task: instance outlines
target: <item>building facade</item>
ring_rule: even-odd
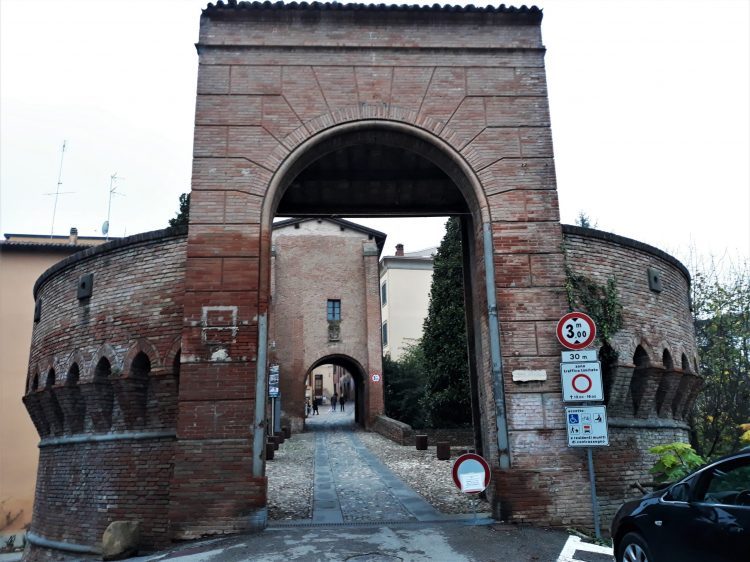
[[[611,446],[594,453],[605,511],[650,462],[645,447],[688,437],[684,418],[700,386],[689,305],[689,277],[680,263],[655,249],[615,236],[560,225],[540,28],[542,15],[538,8],[219,3],[205,8],[201,21],[190,230],[139,235],[64,261],[46,272],[34,287],[39,319],[34,328],[24,401],[41,437],[39,476],[27,559],[62,558],[67,552],[92,553],[108,521],[129,518],[144,522],[144,545],[263,528],[267,519],[264,450],[268,368],[273,351],[273,220],[278,216],[459,216],[462,230],[471,401],[477,436],[475,446],[493,468],[488,495],[495,517],[550,525],[591,526],[584,450],[567,447],[560,378],[560,346],[555,335],[557,322],[567,310],[566,268],[599,280],[616,278],[625,314],[623,328],[610,343],[618,359],[605,366],[605,401],[610,411]],[[368,334],[380,333],[377,260],[373,260],[373,314],[367,313]],[[380,354],[380,341],[368,336],[368,358]]]
[[[415,345],[422,336],[423,324],[428,312],[433,268],[433,256],[438,249],[431,248],[415,252],[404,252],[403,245],[397,244],[395,256],[384,256],[380,263],[380,289],[382,313],[382,332],[383,352],[395,360],[399,359],[409,346]]]
[[[17,532],[28,525],[31,521],[38,454],[36,432],[18,396],[24,390],[24,381],[18,374],[27,370],[28,356],[34,313],[33,285],[39,275],[56,262],[80,250],[105,242],[104,237],[79,237],[74,227],[68,236],[51,236],[5,233],[5,240],[0,241],[0,354],[3,358],[0,368],[0,452],[0,496],[1,506],[0,519],[4,522],[9,515],[11,523],[0,528],[0,534]]]
[[[290,219],[273,223],[272,279],[269,334],[274,343],[270,352],[270,361],[279,365],[282,421],[294,431],[301,431],[304,426],[306,383],[311,383],[313,395],[330,399],[334,391],[341,391],[341,380],[334,381],[334,367],[346,370],[355,383],[355,392],[348,398],[355,409],[355,419],[365,425],[384,411],[382,384],[373,382],[370,374],[382,372],[380,343],[380,309],[378,301],[378,261],[385,239],[385,234],[342,219]],[[316,385],[316,380],[320,381],[319,394]]]

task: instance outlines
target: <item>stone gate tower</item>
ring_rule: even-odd
[[[185,519],[178,514],[201,512],[207,520],[225,516],[228,530],[249,521],[255,508],[261,525],[265,491],[259,426],[266,362],[271,220],[278,215],[463,215],[468,254],[474,400],[481,427],[481,448],[498,468],[509,466],[510,455],[504,405],[498,316],[509,337],[525,339],[528,348],[506,357],[507,368],[555,361],[554,322],[565,309],[562,273],[563,259],[540,28],[541,12],[535,8],[430,8],[220,2],[203,11],[198,49],[200,60],[195,132],[191,219],[187,247],[185,307],[176,453],[171,506],[176,534],[189,537],[202,531],[205,522]],[[513,282],[521,266],[544,272],[525,285]],[[215,500],[199,490],[220,479],[227,495]]]

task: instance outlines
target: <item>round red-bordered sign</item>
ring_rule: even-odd
[[[484,487],[482,490],[470,491],[464,493],[474,494],[479,493],[485,489],[489,485],[490,479],[490,468],[488,463],[482,456],[472,453],[466,453],[457,458],[453,465],[452,472],[452,477],[455,484],[459,490],[463,492],[459,475],[462,465],[468,466],[471,464],[478,463],[484,471]],[[466,464],[468,461],[469,465]]]
[[[587,374],[579,373],[572,378],[571,385],[575,391],[582,394],[588,392],[591,388],[593,384],[592,380]],[[582,379],[585,386],[585,388],[579,388],[577,382]]]
[[[563,316],[558,323],[556,331],[557,337],[561,344],[568,349],[579,350],[586,348],[592,343],[596,337],[596,326],[593,320],[586,314],[579,312],[572,312]]]

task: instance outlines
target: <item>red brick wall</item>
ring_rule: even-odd
[[[614,336],[612,344],[619,355],[618,366],[613,374],[605,377],[605,396],[608,409],[611,439],[611,447],[596,451],[598,493],[602,506],[603,521],[610,520],[623,498],[640,495],[631,486],[634,481],[649,482],[654,478],[648,472],[655,461],[655,456],[647,452],[647,448],[676,441],[688,442],[688,428],[684,416],[691,408],[702,380],[696,375],[697,353],[690,303],[690,281],[688,272],[681,263],[663,252],[647,245],[611,234],[565,226],[565,244],[568,264],[574,272],[584,274],[603,284],[609,278],[616,278],[619,300],[623,306],[623,328]],[[633,357],[638,345],[647,353],[650,369],[634,370]],[[661,293],[649,289],[648,268],[660,272],[662,287]],[[672,356],[673,367],[662,364],[665,350]],[[640,377],[644,379],[642,393],[633,394]],[[683,354],[689,364],[687,370],[682,367]]]
[[[162,231],[135,236],[82,252],[49,269],[40,279],[34,292],[41,301],[41,319],[34,326],[25,404],[42,437],[34,512],[30,532],[49,540],[96,546],[106,526],[113,520],[134,519],[142,521],[144,547],[164,544],[169,536],[169,492],[173,461],[177,381],[174,366],[180,347],[184,286],[185,230],[172,232]],[[79,301],[76,291],[81,275],[94,273],[92,297]],[[111,377],[95,380],[96,365],[103,356],[111,363]],[[137,373],[140,352],[150,360],[150,373]],[[55,384],[46,386],[49,370],[55,371]],[[78,366],[79,380],[68,379],[68,373],[74,371]],[[126,439],[104,440],[117,435],[130,437]],[[38,381],[38,389],[32,390],[34,376]]]
[[[565,245],[568,263],[573,271],[585,274],[601,283],[610,277],[616,279],[619,299],[623,306],[623,328],[614,338],[613,345],[620,354],[621,363],[631,363],[637,345],[641,345],[649,355],[652,364],[661,365],[664,349],[669,351],[676,367],[681,367],[681,355],[685,354],[694,372],[697,361],[697,352],[690,303],[689,279],[687,272],[679,262],[665,253],[641,243],[607,233],[566,226]],[[659,292],[650,291],[648,281],[648,267],[660,271],[663,290]]]
[[[610,277],[616,279],[619,300],[623,306],[623,328],[614,336],[612,345],[619,354],[618,364],[604,374],[605,397],[608,410],[610,446],[595,449],[594,458],[602,524],[605,529],[624,498],[639,495],[631,486],[636,481],[647,482],[653,478],[647,473],[655,459],[646,450],[655,445],[688,440],[684,414],[691,406],[701,382],[696,373],[681,369],[681,353],[685,354],[693,365],[696,352],[693,328],[689,305],[689,278],[684,266],[663,252],[632,240],[594,230],[563,226],[567,264],[574,273],[585,275],[604,285]],[[535,520],[549,524],[592,526],[590,502],[580,500],[590,495],[584,449],[568,448],[560,383],[560,347],[553,333],[554,323],[546,324],[540,339],[540,323],[510,332],[507,325],[502,325],[507,346],[523,355],[522,350],[537,350],[538,358],[521,360],[513,354],[505,359],[507,402],[514,471],[497,471],[496,489],[500,502],[498,514],[520,520]],[[565,273],[560,264],[544,259],[539,261],[513,260],[511,277],[516,282],[527,283],[532,279],[562,279]],[[513,369],[544,369],[548,380],[536,382],[511,382]],[[638,344],[649,353],[650,368],[634,370],[633,356]],[[649,289],[647,268],[654,268],[661,273],[663,289],[659,294]],[[641,395],[633,396],[632,384],[639,376],[647,379]],[[661,363],[665,348],[673,356],[675,366],[668,368]],[[549,490],[535,490],[530,497],[528,486],[519,486],[519,482],[536,482],[535,487],[551,486]]]

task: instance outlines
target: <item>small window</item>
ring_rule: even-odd
[[[388,343],[388,331],[387,322],[382,323],[382,345],[387,347]]]
[[[385,306],[387,303],[387,289],[385,281],[381,286],[381,306]]]
[[[336,300],[330,299],[327,302],[327,319],[330,321],[337,321],[341,319],[341,301],[337,299]]]

